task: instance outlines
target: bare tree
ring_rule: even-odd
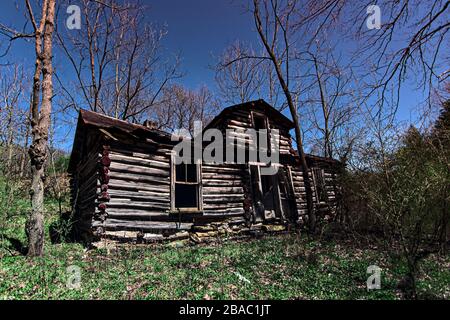
[[[213,117],[217,113],[219,106],[212,93],[204,86],[197,90],[190,90],[178,85],[171,85],[163,90],[162,101],[155,106],[151,111],[149,115],[156,123],[160,129],[172,131],[176,129],[186,129],[193,134],[195,121],[201,121],[204,127]]]
[[[368,1],[362,1],[350,8],[347,8],[343,23],[347,26],[348,40],[357,39],[358,48],[355,52],[356,63],[363,67],[360,79],[366,79],[367,90],[366,96],[369,100],[376,91],[380,91],[376,103],[383,105],[390,95],[394,95],[397,109],[400,99],[400,91],[403,84],[414,78],[417,87],[427,92],[427,103],[431,105],[431,97],[433,93],[440,85],[444,84],[450,75],[449,60],[445,47],[448,42],[450,25],[448,18],[448,13],[450,9],[450,1],[446,0],[427,1],[411,0],[403,0],[397,1],[383,0],[376,3],[380,10],[382,23],[379,29],[370,29],[366,28],[367,8],[375,3]]]
[[[272,63],[274,68],[281,88],[284,93],[289,110],[294,123],[295,138],[302,168],[307,200],[308,222],[310,231],[315,233],[316,220],[316,216],[314,211],[312,191],[310,182],[309,167],[307,163],[303,144],[303,140],[297,108],[290,86],[291,73],[290,64],[291,57],[289,51],[292,48],[289,37],[291,33],[290,29],[292,21],[290,20],[296,8],[296,2],[290,2],[280,8],[278,3],[273,1],[264,1],[254,0],[252,11],[256,28],[260,39],[266,51],[267,55],[264,59],[269,59]]]
[[[335,58],[332,49],[324,52],[317,51],[308,51],[302,59],[309,68],[301,77],[303,86],[299,94],[307,96],[303,101],[304,108],[309,109],[307,118],[309,125],[308,129],[311,133],[310,143],[318,145],[323,156],[332,158],[337,156],[345,162],[349,156],[353,146],[361,132],[360,110],[359,105],[361,97],[359,90],[354,85],[358,83],[354,77],[351,64],[342,66],[339,60]]]
[[[19,142],[16,132],[22,123],[23,114],[19,104],[22,102],[21,97],[22,90],[24,89],[24,79],[23,70],[18,65],[6,67],[7,70],[4,70],[5,75],[0,79],[0,96],[1,100],[0,105],[0,137],[5,148],[6,153],[4,170],[7,176],[13,173],[12,163],[15,144]]]
[[[6,222],[12,215],[12,209],[15,198],[22,189],[23,185],[21,178],[23,174],[23,170],[22,165],[28,157],[26,147],[27,140],[25,132],[29,131],[29,125],[27,121],[27,111],[22,109],[22,105],[28,105],[22,93],[26,90],[23,68],[16,64],[12,64],[1,68],[0,87],[0,172],[3,180],[2,189],[0,192],[0,207],[5,217]]]
[[[216,75],[215,79],[219,90],[219,94],[225,103],[234,104],[243,103],[261,97],[263,87],[265,80],[265,76],[263,72],[264,61],[256,59],[248,59],[248,57],[255,57],[257,56],[253,49],[246,47],[243,43],[237,42],[227,48],[219,58],[219,62],[216,68]],[[241,58],[246,56],[246,59]]]
[[[311,1],[253,0],[249,10],[252,15],[260,42],[264,54],[254,55],[246,53],[234,58],[229,64],[242,61],[255,60],[262,64],[269,64],[272,72],[264,72],[268,77],[266,86],[272,90],[281,90],[284,99],[277,109],[281,111],[288,108],[295,126],[295,140],[303,171],[306,193],[306,197],[309,225],[310,230],[314,232],[316,223],[311,186],[309,170],[305,155],[305,121],[306,110],[302,95],[308,84],[303,83],[302,74],[306,68],[304,64],[304,53],[309,51],[311,46],[319,41],[323,41],[325,31],[333,30],[336,20],[344,6],[344,2],[337,0]],[[305,118],[300,120],[299,113]],[[309,65],[314,65],[310,60]]]
[[[171,59],[162,51],[161,42],[166,33],[165,29],[147,23],[144,19],[145,7],[134,4],[118,4],[114,1],[101,1],[82,0],[82,17],[84,22],[81,30],[60,30],[57,35],[58,41],[70,65],[75,73],[75,82],[67,83],[57,77],[69,106],[79,110],[81,102],[93,111],[102,113],[125,120],[137,121],[139,116],[154,105],[164,89],[172,80],[180,77],[178,56]],[[70,90],[71,85],[75,86],[76,91]],[[80,92],[79,96],[72,92]]]
[[[31,213],[26,224],[26,231],[28,238],[28,256],[39,256],[43,254],[44,234],[44,209],[43,205],[44,199],[44,166],[47,156],[47,147],[53,91],[52,75],[53,71],[52,64],[52,38],[54,30],[55,6],[55,0],[44,0],[41,9],[42,11],[39,23],[36,19],[30,1],[26,0],[28,14],[34,30],[35,52],[36,57],[33,81],[32,106],[31,113],[32,143],[29,149],[29,153],[31,161],[31,172],[32,178],[30,194],[31,194]]]

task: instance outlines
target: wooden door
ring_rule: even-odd
[[[295,196],[293,186],[290,173],[287,167],[280,167],[277,174],[280,199],[282,213],[282,217],[290,221],[296,221],[296,209]]]

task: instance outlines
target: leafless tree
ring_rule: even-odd
[[[0,134],[1,144],[5,146],[5,167],[4,167],[6,175],[11,174],[13,170],[12,165],[14,149],[15,145],[19,142],[17,135],[17,130],[23,123],[23,113],[19,104],[22,102],[21,95],[24,88],[24,78],[23,69],[16,65],[5,67],[2,73],[3,74],[0,81]]]
[[[5,222],[12,216],[12,208],[16,195],[23,190],[23,183],[22,179],[25,163],[28,159],[27,149],[29,128],[28,115],[27,108],[29,104],[24,97],[23,92],[27,89],[23,68],[17,64],[11,64],[11,65],[0,68],[0,172],[3,181],[2,188],[0,192],[0,206]]]
[[[165,29],[150,24],[144,20],[145,7],[135,4],[118,4],[114,1],[101,1],[82,0],[82,30],[59,30],[57,34],[58,41],[74,73],[75,82],[67,83],[61,77],[57,77],[58,81],[67,100],[67,105],[79,109],[81,104],[88,106],[92,111],[99,112],[125,120],[137,121],[140,115],[154,105],[164,89],[172,80],[180,77],[179,60],[175,55],[172,60],[162,49],[161,42],[166,33]],[[71,85],[75,86],[76,90],[71,90]],[[73,92],[80,92],[79,96]]]
[[[348,158],[355,142],[362,131],[359,103],[361,98],[359,90],[355,86],[356,81],[350,64],[342,66],[339,60],[335,58],[331,49],[325,52],[315,51],[308,51],[302,59],[309,67],[301,77],[303,85],[300,94],[307,97],[302,100],[307,116],[308,129],[311,133],[310,144],[320,146],[319,153],[326,157],[332,158],[337,156],[344,161]]]
[[[309,167],[306,160],[304,149],[299,117],[297,111],[297,106],[292,93],[292,89],[290,81],[292,76],[290,66],[291,56],[289,50],[292,48],[290,40],[292,23],[291,19],[296,9],[296,2],[291,2],[281,5],[277,2],[273,1],[264,1],[254,0],[252,11],[256,28],[260,39],[267,54],[263,59],[269,59],[272,63],[278,79],[280,87],[284,93],[294,125],[296,143],[301,162],[305,186],[307,200],[308,220],[309,227],[311,232],[315,232],[316,218],[314,210],[312,192],[310,181]]]
[[[215,78],[221,100],[228,104],[236,104],[262,98],[274,106],[281,104],[280,111],[287,106],[281,98],[283,95],[277,76],[270,61],[265,57],[264,50],[261,54],[257,54],[250,46],[240,42],[236,42],[226,48],[224,52],[218,59],[217,65],[215,67],[216,76]]]
[[[52,38],[54,30],[55,8],[55,0],[44,0],[41,7],[41,14],[40,21],[36,20],[30,1],[26,0],[28,14],[34,30],[35,52],[36,58],[34,75],[33,79],[32,104],[31,113],[32,143],[29,149],[29,153],[31,161],[31,172],[32,178],[30,194],[31,194],[31,213],[26,225],[26,230],[28,238],[28,256],[39,256],[43,254],[44,234],[44,209],[43,205],[44,199],[44,166],[47,156],[47,150],[48,134],[51,120],[50,117],[52,106],[53,87],[52,76],[53,72],[52,63]]]
[[[204,127],[210,121],[217,112],[219,108],[218,103],[211,92],[204,86],[197,90],[190,90],[178,85],[171,85],[163,90],[162,102],[156,105],[149,114],[150,118],[154,120],[160,129],[171,131],[182,128],[188,130],[193,134],[195,121],[201,121]]]
[[[230,104],[237,104],[242,103],[259,98],[262,94],[262,90],[265,82],[264,67],[265,61],[254,59],[246,59],[249,57],[255,57],[257,56],[253,49],[246,47],[244,43],[236,42],[227,48],[219,58],[219,62],[216,68],[216,81],[219,91],[221,97],[224,102]],[[242,57],[248,57],[243,60]]]
[[[295,140],[300,158],[303,171],[305,184],[308,216],[310,230],[314,231],[316,222],[309,176],[309,169],[306,161],[304,139],[305,129],[304,125],[305,119],[301,119],[299,115],[305,116],[306,111],[301,94],[307,85],[302,82],[302,73],[305,69],[303,55],[318,41],[322,40],[321,37],[325,30],[331,30],[344,6],[343,2],[338,0],[308,1],[258,0],[253,0],[248,9],[252,15],[263,53],[258,55],[253,55],[246,52],[234,58],[229,64],[243,61],[255,60],[262,64],[268,63],[271,67],[272,73],[264,73],[274,75],[268,78],[268,88],[277,88],[282,92],[284,99],[278,106],[279,110],[288,109],[295,125]]]
[[[394,94],[397,108],[400,100],[400,91],[403,84],[414,78],[417,87],[427,92],[427,103],[432,104],[431,97],[434,91],[447,80],[450,74],[448,67],[449,63],[446,46],[448,44],[450,23],[448,19],[450,1],[446,0],[425,1],[413,0],[402,0],[398,1],[384,0],[376,2],[381,11],[381,29],[370,29],[366,28],[367,8],[375,3],[367,0],[347,9],[343,22],[347,27],[349,38],[356,39],[358,47],[354,55],[360,59],[356,62],[365,67],[365,72],[360,75],[361,79],[367,79],[366,83],[368,90],[366,94],[368,100],[376,90],[382,93],[377,95],[377,104],[384,104],[389,95]]]

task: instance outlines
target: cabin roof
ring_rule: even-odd
[[[143,125],[127,122],[128,121],[118,119],[98,113],[81,109],[79,115],[85,125],[89,125],[94,126],[100,128],[112,128],[121,130],[125,132],[130,133],[141,131],[155,133],[170,138],[170,134],[162,130],[147,127]]]
[[[132,123],[94,112],[80,109],[78,119],[72,151],[69,163],[68,171],[72,172],[76,163],[81,155],[82,144],[86,136],[86,129],[90,128],[105,129],[103,130],[115,131],[117,130],[123,133],[129,134],[140,137],[150,137],[167,142],[171,142],[171,134],[161,130],[147,127],[143,125]]]
[[[94,112],[81,109],[79,114],[71,156],[70,158],[68,171],[72,173],[81,155],[83,143],[88,133],[88,128],[94,128],[106,130],[109,132],[119,131],[123,133],[129,134],[135,137],[143,137],[168,143],[173,144],[171,140],[171,134],[159,129],[151,128],[140,124],[136,124],[121,120]],[[235,111],[242,109],[249,109],[262,112],[274,119],[289,130],[294,127],[293,122],[262,99],[244,103],[231,106],[224,109],[204,128],[206,129],[216,127],[230,114]],[[308,161],[317,161],[330,164],[336,164],[340,162],[334,159],[317,156],[309,154],[305,154]],[[294,157],[299,158],[297,151],[292,150]]]
[[[333,158],[319,156],[311,154],[305,154],[307,161],[314,162],[319,162],[326,163],[332,165],[338,165],[342,163],[338,160]],[[295,152],[297,157],[299,157],[297,149]]]
[[[205,128],[205,130],[207,129],[216,127],[219,123],[226,119],[226,117],[235,111],[240,110],[252,110],[264,112],[267,115],[284,126],[288,129],[294,128],[294,123],[290,119],[285,116],[279,111],[262,99],[258,99],[260,100],[256,100],[234,105],[223,109]]]

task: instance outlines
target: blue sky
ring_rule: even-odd
[[[176,81],[189,88],[195,89],[205,85],[214,91],[214,72],[210,68],[216,61],[214,57],[222,53],[226,46],[238,39],[245,41],[256,41],[256,37],[251,22],[245,14],[241,2],[224,0],[217,1],[199,0],[186,1],[180,0],[167,1],[157,0],[141,1],[141,3],[147,6],[147,21],[167,26],[168,33],[164,39],[163,44],[169,53],[180,53],[181,59],[181,67],[185,75]],[[24,17],[25,10],[24,1],[0,1],[0,20],[3,24],[21,29],[26,21]],[[0,59],[0,63],[6,63],[10,62],[23,63],[27,68],[32,68],[34,63],[34,48],[32,42],[27,42],[23,40],[15,41],[7,56]],[[59,139],[58,143],[64,149],[70,152],[73,136],[73,127],[65,125],[57,131]],[[64,21],[64,14],[60,14],[59,24]],[[53,54],[58,55],[57,48]],[[77,0],[71,2],[77,5]],[[74,119],[71,124],[77,123]],[[67,77],[68,73],[62,76]],[[6,44],[3,42],[2,47]]]
[[[221,0],[187,0],[149,0],[141,2],[147,6],[147,20],[153,23],[166,24],[168,33],[163,42],[168,52],[181,53],[182,65],[185,75],[180,82],[190,88],[194,89],[204,84],[208,85],[214,81],[214,74],[209,68],[215,61],[214,57],[221,53],[225,47],[236,40],[240,40],[252,42],[257,40],[251,20],[244,12],[242,5],[239,1]],[[23,1],[0,1],[0,21],[4,24],[20,29],[26,21],[24,17],[25,10]],[[2,62],[21,60],[28,64],[32,64],[34,60],[34,49],[31,43],[27,44],[23,41],[15,41],[8,57],[4,58]],[[65,15],[60,14],[60,22]],[[74,5],[78,1],[72,1]]]
[[[161,24],[167,24],[168,33],[163,42],[168,52],[180,52],[182,59],[182,68],[186,75],[178,82],[192,89],[205,85],[215,91],[214,72],[210,67],[216,62],[214,57],[222,53],[226,46],[237,40],[252,43],[257,47],[258,38],[254,29],[252,17],[244,11],[243,1],[217,0],[149,0],[140,2],[148,6],[147,20]],[[24,1],[17,1],[18,11],[16,7],[16,1],[1,1],[0,6],[0,21],[7,25],[21,27],[24,23]],[[32,68],[34,61],[34,49],[32,44],[24,41],[16,41],[10,51],[8,56],[0,59],[0,64],[9,61],[20,61]],[[399,118],[409,121],[415,118],[411,110],[423,99],[422,94],[409,85],[403,87]],[[59,143],[63,149],[70,151],[73,139],[73,131],[68,125],[62,125],[58,130]],[[74,5],[78,1],[72,1]]]
[[[149,21],[155,21],[159,23],[167,23],[168,34],[164,42],[169,49],[175,52],[181,52],[183,65],[186,75],[181,81],[184,85],[194,89],[203,84],[210,85],[214,80],[214,74],[208,67],[215,63],[214,57],[221,53],[226,46],[239,39],[247,42],[253,42],[257,40],[252,21],[244,11],[240,1],[220,0],[199,0],[185,1],[181,0],[163,1],[145,1],[149,6]]]

